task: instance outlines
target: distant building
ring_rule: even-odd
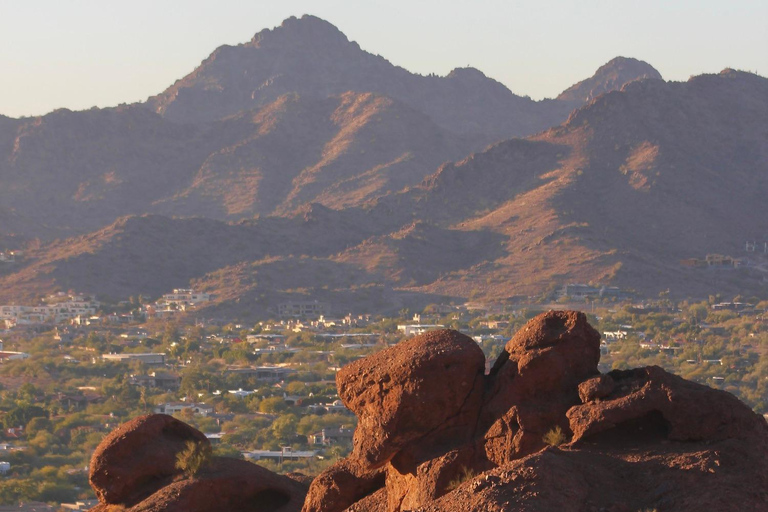
[[[326,303],[315,300],[310,301],[294,301],[282,303],[278,305],[278,313],[281,318],[295,318],[312,317],[314,318],[330,314],[330,305]]]
[[[154,364],[161,365],[165,364],[165,353],[123,353],[119,354],[104,354],[100,357],[105,361],[122,362],[127,362],[136,360],[146,364]]]
[[[131,375],[129,379],[129,383],[137,386],[149,388],[156,388],[170,390],[178,390],[181,382],[181,377],[175,374],[164,372],[152,372],[147,375]]]
[[[287,460],[297,460],[301,459],[314,458],[318,452],[314,451],[293,451],[291,447],[283,447],[281,451],[259,450],[241,452],[246,459],[255,460],[268,459],[280,462]]]
[[[412,336],[420,335],[428,331],[438,329],[442,329],[445,327],[443,325],[433,324],[407,324],[405,325],[398,325],[397,328],[398,330],[403,332],[405,336],[409,337]]]
[[[273,366],[264,366],[260,367],[235,368],[227,369],[227,373],[248,376],[255,376],[257,380],[268,382],[278,382],[285,379],[289,375],[296,372],[295,370],[288,368]]]
[[[214,407],[204,403],[182,402],[168,402],[163,404],[160,404],[154,408],[154,412],[160,414],[167,414],[171,415],[187,410],[191,410],[194,414],[198,414],[203,416],[207,416],[214,413]]]
[[[65,511],[87,511],[95,507],[99,504],[99,500],[93,499],[91,500],[86,500],[78,501],[74,503],[61,503],[60,508]]]
[[[198,292],[192,289],[174,289],[172,293],[163,295],[160,301],[157,301],[167,304],[174,304],[195,305],[199,303],[211,301],[211,295],[206,293]]]
[[[323,429],[319,432],[314,433],[307,436],[309,444],[322,445],[329,445],[344,442],[351,442],[353,438],[354,432],[354,428],[347,428],[343,427],[337,428],[327,428]]]
[[[29,354],[21,352],[4,351],[0,351],[0,362],[11,360],[21,360],[29,358]]]

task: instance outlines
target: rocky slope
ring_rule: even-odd
[[[182,191],[169,198],[153,201],[153,208],[191,215],[197,206],[213,217],[252,215],[261,207],[287,210],[303,202],[326,199],[336,210],[316,205],[300,207],[283,217],[264,217],[239,224],[192,218],[131,217],[132,230],[124,231],[122,221],[91,234],[43,245],[29,252],[24,264],[0,279],[0,295],[7,300],[69,286],[121,298],[138,293],[153,295],[195,281],[230,301],[261,296],[275,283],[285,281],[285,261],[278,264],[267,256],[290,259],[305,269],[307,293],[356,285],[382,287],[420,298],[423,306],[436,296],[503,300],[511,296],[536,294],[567,282],[594,282],[617,285],[654,296],[667,288],[680,295],[760,293],[763,278],[758,269],[746,267],[727,273],[684,267],[680,260],[714,254],[744,256],[744,240],[762,240],[765,230],[768,165],[767,79],[726,69],[722,74],[698,76],[684,83],[643,80],[601,96],[572,114],[566,123],[534,137],[501,142],[458,162],[444,164],[417,185],[390,192],[420,175],[418,169],[451,149],[451,137],[421,129],[424,142],[409,146],[419,135],[384,126],[411,115],[416,126],[430,127],[429,120],[380,96],[351,94],[320,102],[287,97],[251,116],[241,116],[223,122],[239,141],[210,157]],[[318,119],[291,150],[297,164],[280,170],[280,151],[270,152],[315,114]],[[318,137],[313,128],[324,123],[335,127],[329,138]],[[35,221],[14,211],[4,213],[12,223]],[[340,186],[341,167],[359,169]],[[147,181],[161,191],[163,178],[147,175]],[[441,140],[442,150],[417,152],[416,146],[427,148]],[[47,205],[25,204],[27,214],[59,203]],[[394,141],[374,151],[378,138]],[[117,207],[109,192],[99,200]],[[398,161],[390,166],[376,167],[382,161]],[[247,277],[249,264],[259,277]],[[303,167],[319,158],[326,163]],[[114,195],[125,186],[118,179]]]
[[[513,94],[507,88],[472,68],[455,70],[446,77],[415,75],[390,63],[382,57],[365,52],[330,23],[312,16],[289,18],[278,28],[260,31],[250,42],[235,46],[221,46],[193,72],[147,103],[168,119],[186,122],[211,122],[270,102],[288,92],[325,97],[351,91],[375,92],[397,99],[428,115],[444,128],[454,132],[478,137],[487,143],[504,138],[533,133],[559,122],[575,106],[571,103],[551,101],[540,104]]]
[[[484,144],[512,137],[532,134],[563,121],[571,110],[583,104],[585,99],[577,95],[538,102],[514,94],[501,84],[472,68],[455,69],[445,77],[416,75],[360,48],[330,23],[309,15],[298,18],[288,18],[281,26],[260,32],[249,42],[235,46],[222,46],[212,53],[197,69],[149,101],[148,105],[168,119],[198,123],[216,120],[269,103],[285,93],[292,92],[324,98],[350,91],[374,92],[396,99],[426,114],[444,129],[470,137]],[[617,62],[606,66],[601,75],[592,79],[594,93],[620,88],[624,82],[655,74],[649,72],[650,66],[634,68]]]
[[[94,453],[89,480],[102,503],[94,510],[107,511],[115,504],[124,504],[127,511],[201,511],[205,510],[334,512],[523,511],[541,510],[634,512],[638,510],[691,511],[707,508],[722,511],[761,510],[768,501],[768,423],[730,394],[686,381],[655,367],[599,374],[599,335],[580,312],[548,312],[533,319],[514,336],[487,376],[483,354],[472,340],[455,331],[433,331],[347,365],[336,375],[340,398],[359,417],[352,454],[321,473],[307,490],[301,483],[236,460],[217,459],[195,477],[185,477],[174,465],[175,455],[188,439],[205,446],[202,434],[169,417],[158,415],[135,419],[109,435]]]

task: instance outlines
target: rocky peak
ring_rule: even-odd
[[[657,79],[662,80],[661,74],[648,63],[634,58],[616,57],[599,68],[593,76],[574,85],[559,95],[557,100],[588,102],[601,94],[615,90],[619,90],[625,83],[643,79]]]
[[[266,48],[284,46],[308,45],[322,47],[338,47],[350,44],[348,38],[334,25],[320,18],[310,15],[305,15],[300,18],[293,16],[288,18],[279,26],[272,29],[265,29],[257,33],[246,46],[257,48]]]

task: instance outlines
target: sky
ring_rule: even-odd
[[[0,0],[0,114],[16,117],[44,114],[58,108],[77,110],[143,101],[189,73],[219,45],[243,43],[263,28],[273,28],[290,16],[312,14],[332,23],[363,48],[415,73],[444,75],[457,67],[473,66],[507,86],[514,93],[538,99],[555,96],[569,86],[592,75],[598,67],[617,56],[634,57],[652,64],[666,80],[686,80],[693,75],[718,72],[727,67],[768,75],[768,0],[264,0],[130,0]]]

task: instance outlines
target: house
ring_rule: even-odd
[[[286,377],[295,372],[295,370],[289,368],[274,366],[264,366],[260,367],[252,367],[227,369],[226,372],[232,374],[251,376],[255,376],[257,380],[268,382],[278,382],[285,379]]]
[[[12,360],[21,360],[29,358],[29,354],[21,352],[4,351],[0,351],[0,362]]]
[[[254,391],[250,391],[244,390],[241,388],[237,389],[239,390],[228,390],[228,393],[232,394],[238,397],[239,398],[243,398],[252,394],[256,392]]]
[[[104,354],[100,357],[105,361],[121,362],[140,361],[145,364],[152,365],[161,365],[165,364],[165,353],[123,353],[119,354]]]
[[[172,293],[164,294],[159,302],[169,305],[171,304],[182,305],[195,305],[199,303],[211,301],[211,295],[206,293],[198,292],[192,289],[174,289]]]
[[[78,501],[74,503],[61,503],[60,508],[66,511],[87,511],[98,505],[99,501],[95,499],[90,500],[86,500]]]
[[[285,460],[297,460],[301,459],[314,458],[318,452],[314,451],[293,451],[291,447],[288,446],[279,451],[261,450],[257,450],[246,452],[242,452],[243,456],[248,459],[257,461],[263,459],[268,459],[282,462]]]
[[[351,415],[351,411],[345,406],[341,400],[336,400],[331,403],[321,404],[317,404],[309,405],[307,409],[314,411],[320,411],[320,410],[331,413],[333,412],[350,413]]]
[[[315,300],[310,301],[294,301],[282,303],[278,305],[278,315],[282,318],[318,317],[329,314],[330,310],[329,304]]]
[[[398,325],[397,327],[398,331],[402,331],[406,337],[420,335],[426,332],[432,330],[445,328],[443,325],[433,324],[407,324],[405,325]]]
[[[307,436],[309,444],[322,445],[327,445],[336,444],[342,442],[351,442],[354,434],[354,429],[342,426],[338,428],[327,428],[323,429],[319,432],[314,433]]]
[[[285,335],[273,334],[248,334],[246,337],[246,341],[249,343],[255,343],[266,342],[269,344],[278,344],[283,343],[285,339]]]
[[[90,404],[103,402],[104,398],[99,395],[77,395],[58,393],[56,399],[58,403],[69,409],[83,409]]]
[[[178,375],[166,372],[152,372],[147,375],[130,375],[129,383],[135,385],[148,388],[157,388],[169,390],[178,390],[181,382],[181,377]]]
[[[187,410],[191,410],[194,414],[198,414],[202,416],[207,416],[214,413],[214,407],[204,403],[182,402],[167,402],[163,404],[160,404],[154,408],[154,412],[160,414],[167,414],[172,415]]]

